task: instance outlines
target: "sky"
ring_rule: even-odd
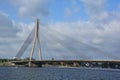
[[[119,38],[120,30],[120,0],[1,0],[0,5],[0,58],[13,58],[17,53],[27,37],[32,30],[35,26],[36,20],[36,18],[39,18],[40,22],[40,38],[41,42],[42,56],[46,59],[54,58],[57,59],[113,59],[120,59],[120,36]],[[29,53],[31,52],[31,47],[29,47],[29,48],[24,55],[25,57],[29,57]],[[35,55],[37,55],[36,52]]]

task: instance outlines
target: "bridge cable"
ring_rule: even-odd
[[[51,40],[55,39],[54,40],[54,42],[56,42],[60,44],[65,50],[69,51],[69,53],[67,56],[70,55],[70,53],[72,53],[71,52],[75,54],[80,52],[76,51],[78,50],[75,50],[75,48],[70,46],[67,46],[64,42],[63,44],[62,40],[60,40],[58,36],[55,36],[51,33],[53,32],[47,31],[50,32],[47,36],[49,35],[50,37],[49,39],[48,37],[49,41],[51,37]],[[85,57],[83,58],[87,57],[86,58],[88,57],[83,54],[80,54]],[[71,54],[72,55],[73,56],[75,55]],[[64,55],[63,57],[65,58]],[[73,49],[74,49],[74,50],[73,51]]]
[[[118,58],[119,60],[119,57],[115,56],[112,55],[97,48],[83,42],[81,42],[71,37],[60,32],[53,29],[49,29],[56,32],[60,34],[61,35],[62,35],[70,40],[72,40],[79,43],[87,46],[100,52],[103,54],[113,58],[114,56],[114,59]],[[106,55],[106,53],[107,53],[107,54]]]
[[[19,50],[16,56],[14,57],[17,58],[21,58],[21,57],[24,53],[30,44],[33,40],[34,38],[33,39],[35,28],[33,28],[31,32],[27,38],[24,42],[22,46]]]
[[[43,43],[46,45],[47,50],[49,50],[48,54],[49,52],[52,56],[53,53],[54,52],[55,54],[55,52],[52,50],[49,48],[48,47],[47,42],[49,42],[48,44],[50,45],[50,41],[53,41],[53,39],[51,35],[49,34],[44,33],[42,36],[44,36],[45,40],[47,40],[47,41]],[[55,42],[58,43],[58,41],[54,41],[55,44]],[[64,55],[62,58],[64,59]],[[65,46],[60,45],[63,47]],[[47,37],[50,36],[49,38]],[[53,45],[55,45],[54,43]],[[53,52],[50,52],[52,51],[53,51]],[[60,43],[59,42],[59,44],[60,44]],[[69,51],[69,50],[68,49],[68,51]],[[54,57],[52,57],[52,58],[53,58]]]

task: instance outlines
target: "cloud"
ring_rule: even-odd
[[[120,32],[119,21],[113,20],[109,21],[109,23],[103,24],[105,23],[101,23],[102,27],[104,27],[104,30],[97,28],[95,23],[90,21],[85,21],[81,22],[81,21],[69,23],[58,23],[50,25],[55,27],[50,27],[51,29],[47,30],[52,32],[53,36],[57,36],[52,39],[55,40],[59,43],[60,43],[58,47],[56,46],[56,48],[60,48],[60,46],[65,47],[60,49],[66,50],[64,49],[69,49],[69,57],[70,56],[74,56],[76,55],[81,56],[85,58],[103,59],[106,59],[108,57],[110,59],[118,59],[120,58],[116,56],[120,56],[118,46],[120,46],[119,39],[120,41],[120,38],[116,35],[119,34],[120,34]],[[66,55],[68,52],[62,51],[65,53],[67,53],[63,55]],[[53,44],[50,45],[56,45],[55,43]],[[59,38],[61,40],[58,40]],[[74,49],[72,50],[70,50],[70,49]],[[57,37],[58,39],[56,39]],[[54,47],[53,49],[55,49]],[[75,53],[74,51],[75,49]],[[48,43],[49,45],[49,42]],[[52,49],[52,46],[51,47]]]
[[[27,37],[30,32],[30,30],[31,32],[34,26],[35,28],[35,23],[26,24],[21,22],[20,22],[17,24],[19,27],[18,26],[19,30],[16,34],[19,38],[23,39],[23,40],[27,38]]]
[[[10,26],[12,26],[12,22],[9,17],[8,15],[1,11],[0,12],[0,18],[1,16],[0,20],[1,24],[0,22],[1,26],[5,26],[5,27],[9,25]],[[5,22],[5,20],[6,20],[6,21]],[[4,22],[3,23],[3,21],[4,21]],[[6,25],[6,23],[7,23],[7,24]]]
[[[82,0],[83,3],[86,9],[86,11],[88,14],[90,18],[91,19],[95,21],[97,21],[105,19],[109,16],[108,15],[105,11],[104,13],[106,6],[106,0]],[[99,17],[98,18],[98,16],[99,16]]]
[[[88,14],[92,15],[101,13],[102,10],[103,12],[105,8],[105,4],[106,0],[82,0],[82,1],[84,4],[88,13]]]
[[[0,45],[1,43],[0,50],[0,54],[2,57],[0,58],[3,58],[7,56],[8,55],[12,55],[10,54],[13,50],[14,52],[14,45],[10,45],[14,43],[15,39],[13,38],[17,35],[15,34],[17,30],[18,32],[18,29],[14,27],[14,24],[12,19],[10,19],[10,17],[5,13],[1,11],[0,12]]]
[[[71,1],[73,5],[77,5],[77,4],[76,0],[71,0]]]
[[[77,13],[80,11],[79,7],[77,6],[74,7],[74,12]]]
[[[79,12],[80,10],[80,6],[79,8],[78,4],[76,0],[70,0],[71,4],[69,4],[73,7],[72,8],[69,6],[68,5],[65,9],[65,17],[70,17],[75,15],[72,14],[75,14]]]
[[[80,10],[80,6],[79,8],[78,4],[76,0],[71,0],[72,5],[75,13],[78,13]]]
[[[28,25],[23,23],[17,23],[9,17],[9,15],[4,12],[0,11],[0,46],[1,44],[0,49],[0,56],[1,56],[0,58],[11,58],[16,55],[17,52],[28,35],[31,31],[34,26],[34,24],[32,24],[32,23]]]
[[[65,11],[65,13],[67,17],[72,16],[72,11],[68,8],[66,8]]]
[[[35,1],[29,0],[17,0],[13,2],[11,2],[18,6],[18,12],[20,16],[25,17],[36,17],[41,16],[39,15],[45,16],[49,14],[49,6],[48,8],[49,4],[49,0],[33,0]]]
[[[12,34],[16,31],[12,30],[14,29],[13,25],[13,21],[10,19],[8,15],[1,11],[0,12],[0,28],[1,32],[0,36],[2,37],[2,36],[6,37],[4,36],[15,36]],[[6,33],[3,31],[6,31],[10,33]],[[13,29],[10,28],[13,27]]]

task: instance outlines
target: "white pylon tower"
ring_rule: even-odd
[[[39,19],[37,19],[36,25],[35,29],[34,38],[32,49],[29,60],[29,67],[31,67],[31,62],[33,58],[34,51],[36,42],[38,43],[38,48],[39,60],[42,60],[42,55],[41,50],[40,41],[39,28]]]

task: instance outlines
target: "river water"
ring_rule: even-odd
[[[19,67],[18,68],[12,67],[0,67],[0,80],[120,80],[120,70],[116,69],[92,69],[88,68],[90,69],[86,68],[54,68],[56,67],[52,68],[35,68]]]

